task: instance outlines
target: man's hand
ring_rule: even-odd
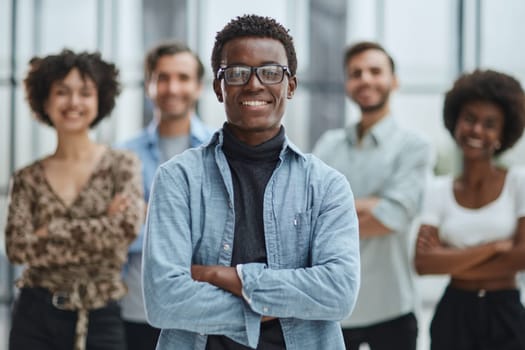
[[[242,285],[240,279],[237,274],[236,268],[217,265],[205,266],[207,265],[192,265],[191,270],[192,278],[197,281],[206,282],[225,290],[239,297],[242,297]],[[275,317],[269,316],[262,316],[261,323],[275,319]]]
[[[192,265],[191,268],[191,274],[193,279],[197,281],[210,283],[209,279],[209,275],[212,270],[213,266],[197,265]]]
[[[355,200],[355,203],[356,211],[358,215],[362,215],[366,213],[371,213],[375,207],[376,207],[380,200],[378,197],[365,197],[363,198],[359,198]]]
[[[379,203],[381,199],[378,197],[364,197],[362,198],[357,198],[355,201],[355,206],[359,221],[359,230],[360,238],[367,238],[378,237],[392,232],[392,229],[385,226],[373,215],[373,210]]]
[[[204,265],[192,265],[191,270],[192,278],[197,281],[206,282],[225,290],[237,296],[242,297],[242,284],[235,267],[230,267],[218,265],[212,265],[208,266]]]

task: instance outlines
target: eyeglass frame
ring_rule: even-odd
[[[262,85],[276,85],[281,83],[284,79],[285,73],[290,77],[292,76],[291,72],[288,66],[284,65],[276,64],[264,64],[266,65],[258,66],[238,65],[234,65],[224,66],[219,68],[216,75],[216,79],[219,80],[224,79],[225,83],[231,86],[243,86],[249,83],[249,82],[252,77],[254,72],[257,78]],[[250,74],[248,78],[245,83],[241,84],[231,84],[227,81],[225,77],[225,73],[226,69],[235,67],[242,67],[250,69]],[[258,69],[265,67],[270,67],[268,66],[279,67],[282,69],[283,73],[280,81],[272,83],[264,83],[261,79],[258,73]]]

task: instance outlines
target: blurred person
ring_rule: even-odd
[[[150,322],[162,329],[157,349],[198,349],[202,350],[241,349],[344,349],[344,342],[338,322],[352,310],[359,284],[358,225],[350,186],[343,176],[312,156],[301,152],[287,137],[281,122],[288,99],[292,98],[297,86],[297,61],[293,40],[286,29],[272,18],[246,15],[231,20],[217,35],[212,53],[213,85],[218,101],[224,104],[227,120],[206,145],[186,152],[161,165],[156,175],[150,200],[145,235],[143,273],[146,313]]]
[[[347,349],[357,350],[362,343],[368,343],[372,350],[393,349],[415,350],[417,341],[417,321],[415,315],[415,288],[411,254],[413,241],[410,236],[412,224],[419,211],[426,176],[430,171],[430,148],[428,143],[414,133],[401,127],[391,113],[390,104],[391,93],[399,86],[393,59],[379,44],[372,42],[359,42],[346,49],[344,57],[345,87],[347,96],[358,105],[361,115],[359,122],[341,129],[327,131],[319,140],[314,148],[313,153],[347,177],[356,197],[355,204],[359,221],[361,264],[362,269],[361,286],[355,309],[351,316],[342,322],[343,332]]]
[[[16,285],[21,289],[14,306],[9,346],[10,350],[31,349],[76,349],[125,349],[125,334],[118,301],[127,291],[120,275],[129,245],[136,236],[143,219],[142,190],[138,159],[129,152],[114,150],[89,138],[89,130],[111,113],[120,90],[117,69],[114,64],[104,61],[98,53],[63,51],[58,54],[32,58],[24,84],[29,105],[38,120],[54,128],[57,136],[57,144],[55,152],[15,172],[10,192],[6,230],[6,249],[8,258],[12,263],[26,266]]]
[[[506,169],[495,164],[495,157],[513,146],[522,135],[525,121],[525,103],[524,92],[519,82],[511,76],[491,70],[477,70],[459,78],[445,96],[444,107],[444,124],[462,152],[462,171],[456,179],[451,176],[438,177],[431,184],[427,192],[416,247],[415,266],[419,274],[444,274],[450,276],[450,281],[435,310],[430,330],[432,350],[495,349],[501,350],[525,349],[525,311],[520,299],[516,278],[517,273],[525,268],[525,169],[517,167]]]
[[[142,171],[145,202],[149,201],[150,192],[155,172],[160,164],[189,148],[198,146],[210,138],[211,133],[196,115],[196,104],[202,90],[202,81],[204,74],[204,68],[198,56],[183,42],[163,42],[152,48],[146,56],[144,65],[146,91],[154,106],[154,120],[136,137],[118,146],[134,151],[139,157],[142,163]],[[131,245],[128,256],[128,262],[125,267],[124,278],[129,290],[121,303],[127,338],[128,350],[140,350],[155,349],[160,330],[149,325],[146,319],[143,299],[141,277],[143,235],[142,230],[137,240]]]

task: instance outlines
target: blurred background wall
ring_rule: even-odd
[[[406,125],[423,133],[432,141],[436,151],[436,173],[456,172],[459,166],[457,152],[441,121],[443,94],[461,72],[470,71],[476,67],[496,69],[513,75],[525,84],[525,20],[525,0],[301,0],[0,0],[0,305],[9,305],[12,300],[12,282],[14,271],[5,259],[3,233],[9,177],[14,170],[54,150],[56,140],[52,130],[34,121],[25,102],[21,83],[27,70],[27,63],[32,56],[55,53],[66,47],[75,50],[97,50],[120,67],[123,90],[112,117],[102,123],[92,135],[100,141],[110,143],[130,137],[151,119],[151,107],[143,92],[142,62],[145,51],[160,40],[174,38],[186,41],[201,57],[206,66],[205,91],[198,107],[200,116],[212,126],[219,127],[225,119],[223,108],[216,100],[212,90],[210,59],[215,34],[233,17],[248,13],[272,16],[289,28],[295,41],[299,64],[298,72],[299,90],[289,105],[284,122],[291,140],[308,152],[324,130],[341,126],[358,118],[357,110],[345,97],[343,91],[342,53],[346,45],[361,39],[377,40],[389,50],[396,61],[401,87],[393,98],[394,115]],[[525,145],[521,142],[500,160],[507,163],[524,163]],[[0,350],[7,337],[0,321]]]

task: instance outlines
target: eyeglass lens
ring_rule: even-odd
[[[224,69],[224,78],[228,84],[239,85],[243,85],[247,83],[251,77],[252,72],[254,71],[262,84],[276,84],[281,82],[284,76],[284,67],[277,65],[269,65],[265,66],[256,67],[240,66],[236,66],[228,67]]]

